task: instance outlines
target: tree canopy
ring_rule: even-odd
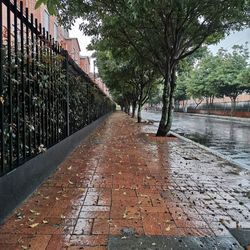
[[[192,69],[183,70],[177,82],[180,86],[179,88],[184,86],[184,91],[189,98],[191,97],[195,99],[208,99],[206,100],[212,104],[214,97],[222,97],[226,96],[230,98],[232,102],[232,111],[234,110],[236,98],[241,94],[246,92],[250,92],[250,70],[248,62],[249,54],[246,47],[237,45],[232,48],[232,52],[222,49],[215,55],[208,53],[201,59],[197,65],[193,65]]]
[[[156,71],[164,78],[164,84],[162,100],[163,105],[161,121],[156,135],[165,136],[171,127],[174,96],[174,92],[176,87],[176,74],[179,63],[185,58],[193,54],[201,45],[216,42],[231,30],[238,30],[249,25],[249,0],[188,0],[184,1],[180,0],[152,0],[148,1],[142,0],[95,0],[91,1],[67,0],[60,1],[56,0],[39,0],[39,2],[45,2],[49,5],[54,7],[60,14],[61,21],[66,25],[71,25],[75,18],[81,17],[85,21],[81,24],[81,28],[85,34],[93,36],[93,45],[101,43],[106,49],[122,53],[131,47],[140,57],[145,59],[151,66]]]

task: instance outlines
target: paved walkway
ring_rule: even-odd
[[[250,228],[250,176],[241,175],[238,170],[226,162],[201,149],[173,137],[165,138],[158,138],[147,132],[151,129],[145,125],[140,125],[121,112],[116,112],[110,116],[102,126],[86,140],[63,162],[55,173],[25,202],[19,207],[0,229],[0,249],[84,249],[107,250],[108,238],[117,235],[125,239],[129,233],[139,237],[143,235],[172,236],[232,236],[227,228]]]

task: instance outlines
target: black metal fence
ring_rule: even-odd
[[[63,50],[45,30],[29,12],[27,8],[24,9],[22,1],[18,7],[16,1],[0,0],[0,175],[3,175],[62,140],[71,134],[89,124],[104,114],[114,110],[115,106],[109,98],[102,93],[102,92],[89,77],[69,56],[67,51]],[[4,10],[6,15],[5,19],[3,14]]]

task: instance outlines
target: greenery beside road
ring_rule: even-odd
[[[245,93],[250,93],[250,70],[248,62],[249,58],[249,53],[247,48],[243,46],[233,46],[232,52],[222,49],[215,55],[214,55],[206,50],[203,51],[203,56],[190,64],[184,66],[182,71],[177,80],[177,89],[175,95],[176,101],[186,100],[191,98],[195,98],[197,107],[203,100],[206,100],[208,106],[213,104],[214,98],[216,97],[220,98],[225,96],[231,98],[231,112],[235,111],[236,100],[239,95]]]

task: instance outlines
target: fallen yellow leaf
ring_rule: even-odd
[[[29,225],[30,228],[34,228],[38,226],[39,224],[40,223],[36,223]]]
[[[0,101],[3,105],[4,102],[4,100],[3,96],[0,96]]]
[[[170,225],[164,230],[169,231],[170,231],[171,227]]]

